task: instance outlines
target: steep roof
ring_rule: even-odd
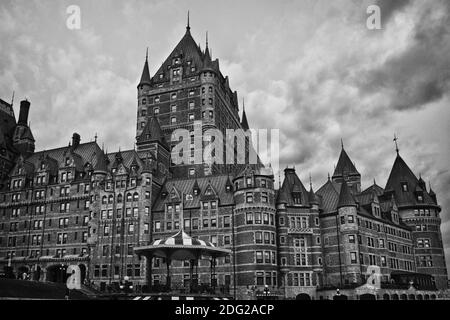
[[[417,205],[425,204],[432,205],[436,205],[428,193],[420,188],[419,181],[412,171],[406,163],[398,153],[395,160],[388,179],[385,189],[387,191],[393,191],[396,202],[398,206]],[[419,191],[423,191],[423,202],[418,202],[416,192]],[[402,186],[403,183],[407,183],[408,191],[403,191]]]
[[[296,173],[295,168],[286,168],[284,171],[285,175],[284,180],[280,189],[278,197],[278,203],[285,203],[289,206],[295,205],[292,193],[301,193],[301,205],[308,206],[310,205],[309,198],[309,193],[304,186]]]
[[[226,186],[229,175],[218,175],[216,176],[212,176],[190,179],[183,179],[169,180],[162,186],[166,190],[171,190],[174,186],[181,194],[185,195],[183,200],[184,208],[196,208],[200,206],[200,202],[202,197],[202,193],[206,190],[208,185],[211,184],[211,186],[216,193],[219,200],[219,205],[232,205],[234,201],[232,192],[226,192]],[[164,211],[164,205],[168,199],[168,197],[165,198],[158,196],[154,205],[154,211]],[[202,192],[199,196],[193,195],[193,188],[196,180]],[[192,197],[186,197],[186,195],[192,195]]]
[[[157,141],[162,142],[164,141],[163,136],[164,138],[160,124],[156,116],[151,116],[148,120],[142,132],[138,138],[137,139],[137,143],[152,142]]]
[[[342,185],[341,183],[341,188],[339,196],[339,198],[337,206],[338,209],[342,207],[352,206],[356,206],[356,203],[345,180],[344,179]]]
[[[336,211],[337,205],[338,204],[341,185],[329,179],[328,180],[316,193],[316,195],[320,196],[322,199],[322,208],[324,213],[329,213],[335,211]]]
[[[199,68],[203,67],[203,63],[204,55],[200,49],[191,35],[190,30],[187,28],[186,32],[183,37],[176,46],[155,74],[156,75],[163,74],[166,79],[166,73],[169,68],[172,64],[172,59],[178,56],[182,56],[184,60],[191,61],[191,65],[195,66]],[[152,77],[153,81],[158,80],[156,77]]]
[[[65,156],[69,153],[75,156],[75,160],[83,165],[87,163],[93,163],[95,158],[95,154],[101,153],[101,149],[96,142],[90,142],[86,143],[80,144],[74,148],[70,146],[47,150],[36,152],[26,159],[36,167],[39,165],[40,159],[43,155],[48,156],[54,159],[58,162],[58,167],[62,167],[65,166]]]
[[[342,147],[338,162],[336,166],[335,170],[333,174],[333,177],[342,176],[342,174],[347,175],[360,175],[350,158],[344,148]]]

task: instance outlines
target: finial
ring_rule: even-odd
[[[309,177],[310,187],[312,190],[312,180],[311,173],[309,173]]]
[[[344,149],[344,145],[342,137],[341,140],[341,148]]]
[[[15,94],[15,91],[13,90],[11,102],[11,107],[13,107]]]
[[[281,189],[281,172],[282,171],[278,170],[278,180],[279,178],[278,186],[279,184],[279,189]]]
[[[376,185],[376,179],[374,177],[373,182],[373,184]]]
[[[146,53],[146,62],[148,62],[148,48],[147,46]]]
[[[396,150],[397,155],[399,155],[399,151],[398,144],[397,140],[398,142],[398,136],[397,138],[396,134],[394,134],[394,138],[393,141],[395,142]]]
[[[330,173],[328,171],[328,180],[330,180]]]
[[[187,25],[186,30],[189,31],[190,29],[190,19],[189,14],[190,14],[188,9],[187,18]]]
[[[243,97],[242,99],[243,103],[242,101],[243,105],[243,111],[245,111],[245,98]]]
[[[208,48],[208,31],[206,31],[206,51]]]
[[[96,132],[94,137],[95,141],[96,142],[97,142],[97,138],[98,138],[97,132]]]

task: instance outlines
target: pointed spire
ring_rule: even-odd
[[[397,155],[399,155],[398,140],[398,138],[396,134],[394,134],[394,138],[393,140],[395,143],[396,151]]]
[[[151,84],[151,80],[148,63],[148,46],[146,52],[146,57],[144,67],[142,73],[140,82],[138,86],[145,85],[143,84],[149,85]]]
[[[245,106],[244,99],[243,100],[243,111],[241,125],[244,130],[248,130],[249,128],[248,122],[247,119],[245,110]]]
[[[344,145],[342,137],[341,139],[341,145],[342,151],[344,149]]]
[[[187,17],[187,21],[186,32],[189,33],[190,31],[190,13],[188,9]]]

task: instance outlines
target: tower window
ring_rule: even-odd
[[[189,104],[189,108],[192,109],[193,109],[195,105],[194,101],[190,101]]]
[[[171,105],[171,112],[176,112],[177,110],[177,105]]]
[[[178,121],[177,120],[176,117],[172,117],[171,119],[171,123],[174,124]]]
[[[407,182],[403,182],[401,183],[402,191],[404,192],[408,192],[408,186]]]
[[[189,114],[189,121],[193,121],[195,119],[194,114]]]
[[[171,96],[172,101],[173,100],[177,98],[177,93],[172,93]]]
[[[142,100],[142,104],[145,105],[147,101],[145,98],[143,99]]]
[[[213,111],[209,111],[209,118],[212,119],[213,119]]]
[[[154,115],[158,115],[160,110],[159,111],[159,107],[155,107],[157,108],[154,108]]]
[[[155,97],[154,101],[155,103],[159,103],[160,101],[160,97],[158,96],[156,97]]]

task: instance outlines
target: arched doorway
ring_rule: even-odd
[[[418,299],[416,300],[423,300],[423,296],[420,294],[418,294],[416,298]]]
[[[304,293],[301,293],[296,296],[296,300],[311,300],[311,298],[308,294]]]
[[[80,272],[81,285],[82,283],[83,285],[86,278],[86,273],[87,269],[85,265],[83,264],[79,264]]]
[[[383,300],[390,300],[390,298],[389,294],[384,294],[383,296]]]
[[[63,265],[53,265],[48,267],[47,268],[47,281],[51,282],[64,283],[66,282],[68,276],[66,272],[67,272],[67,266]]]
[[[407,295],[406,294],[402,294],[400,297],[400,300],[407,300]]]
[[[399,298],[398,294],[392,294],[391,298],[393,299],[391,300],[399,300]]]
[[[436,295],[432,294],[431,296],[431,300],[436,300]]]
[[[372,294],[364,294],[360,296],[360,300],[376,300],[376,296]]]
[[[424,300],[430,300],[430,296],[427,294],[424,295]]]
[[[410,300],[415,300],[415,295],[414,294],[410,294],[408,298]]]

